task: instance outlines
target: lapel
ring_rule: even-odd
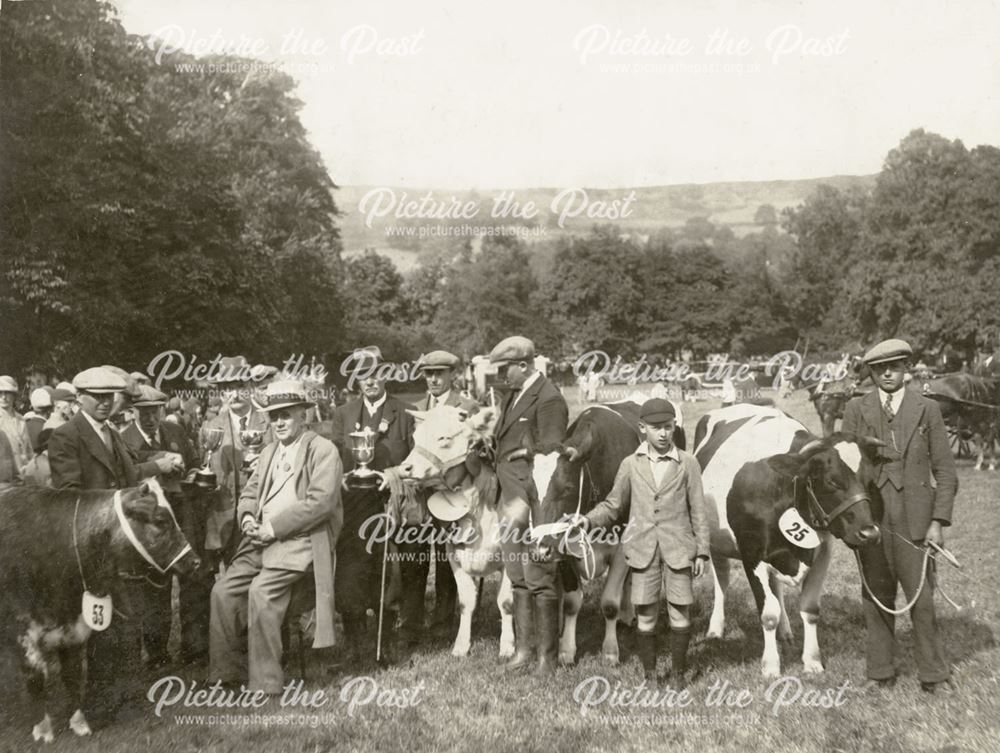
[[[113,459],[110,451],[104,443],[102,439],[83,415],[84,414],[80,413],[72,419],[77,422],[79,432],[88,450],[93,457],[110,471],[113,477],[117,476],[114,467]],[[114,438],[112,438],[112,446],[114,446]]]
[[[545,380],[544,376],[537,379],[526,391],[522,392],[513,407],[505,411],[503,425],[499,434],[503,434],[537,401],[539,393],[543,385]]]
[[[656,492],[657,488],[652,475],[651,468],[651,464],[647,455],[634,455],[635,459],[634,463],[637,467],[638,472],[640,476],[650,489]]]
[[[387,395],[382,408],[382,413],[380,421],[384,421],[391,427],[397,416],[398,408],[394,399]],[[385,433],[388,435],[388,429]]]
[[[346,404],[343,408],[345,412],[346,424],[346,435],[359,430],[363,411],[363,398],[359,397],[354,401]],[[348,439],[345,435],[345,441]]]
[[[303,434],[296,452],[293,462],[291,474],[286,482],[297,486],[298,479],[303,470],[310,443],[316,435],[312,430],[306,430]],[[273,493],[277,493],[278,489],[271,489],[272,480],[270,472],[271,466],[271,460],[277,450],[278,444],[273,443],[267,447],[271,450],[270,456],[266,458],[262,455],[261,461],[268,460],[268,473],[266,494],[261,495],[261,506],[269,500]]]
[[[868,426],[870,435],[880,438],[884,441],[886,438],[882,436],[882,409],[879,397],[878,389],[876,388],[862,399],[861,408],[861,412],[864,419]]]
[[[899,416],[901,423],[901,432],[902,436],[901,451],[905,454],[906,449],[923,414],[924,407],[910,388],[904,387],[904,395],[900,405]]]
[[[272,478],[271,475],[272,459],[277,448],[277,442],[272,442],[266,446],[262,452],[258,461],[258,467],[263,469],[263,477],[260,484],[260,492],[258,496],[258,513],[269,495]]]

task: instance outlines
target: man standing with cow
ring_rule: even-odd
[[[306,428],[309,401],[301,382],[281,380],[268,384],[266,408],[276,440],[265,447],[254,471],[242,493],[238,509],[242,538],[237,552],[222,578],[216,582],[211,593],[210,678],[235,685],[249,675],[248,689],[274,695],[283,691],[281,627],[289,606],[293,586],[312,570],[316,597],[316,630],[313,648],[333,646],[334,552],[342,524],[341,485],[343,469],[336,446]],[[248,631],[248,643],[243,645],[244,631]]]
[[[417,405],[418,410],[427,411],[442,405],[460,408],[471,415],[480,409],[478,403],[462,395],[453,385],[462,360],[447,351],[437,350],[424,355],[419,362],[421,373],[426,378],[427,394]],[[456,604],[456,583],[447,554],[447,547],[441,541],[449,524],[431,517],[435,530],[434,561],[435,605],[431,628],[434,634],[451,637]],[[429,567],[425,567],[412,584],[416,593],[420,595],[419,608],[413,595],[415,616],[411,623],[418,626],[423,624],[423,599]],[[403,581],[403,600],[407,599],[407,583]],[[426,506],[426,492],[421,501]]]
[[[128,449],[121,437],[108,423],[116,396],[127,388],[125,380],[103,367],[94,367],[80,373],[72,380],[81,409],[70,421],[54,430],[49,440],[49,460],[54,488],[81,491],[96,489],[120,490],[137,485],[139,476]],[[87,644],[87,701],[93,707],[82,709],[87,718],[99,725],[109,722],[118,708],[140,690],[135,684],[140,674],[143,626],[144,620],[148,621],[147,606],[156,599],[145,570],[115,579],[111,596],[117,614],[108,629],[93,635]],[[164,457],[153,462],[162,473],[177,469],[176,458]]]
[[[498,343],[489,354],[490,362],[498,366],[498,376],[511,388],[503,402],[501,415],[496,430],[496,466],[501,498],[501,516],[507,521],[518,519],[525,505],[529,511],[538,510],[540,493],[533,479],[533,456],[557,454],[566,436],[568,421],[568,407],[562,393],[534,368],[535,347],[531,340],[521,336],[511,336]],[[507,530],[502,543],[505,569],[512,584],[515,631],[515,655],[505,666],[512,670],[519,670],[531,665],[537,638],[538,672],[552,675],[556,668],[559,633],[559,585],[556,559],[544,561],[526,557],[525,530]]]
[[[380,605],[380,570],[383,552],[381,544],[368,550],[368,538],[375,529],[371,522],[384,514],[392,496],[388,491],[372,488],[347,488],[343,494],[344,515],[343,534],[337,544],[338,567],[336,573],[336,607],[341,616],[347,644],[354,660],[374,653],[374,635],[368,629],[366,611],[371,609],[378,613]],[[414,420],[406,411],[410,406],[387,394],[385,374],[392,366],[384,361],[378,347],[372,347],[354,352],[354,373],[360,377],[360,396],[338,408],[332,418],[332,437],[348,472],[354,470],[355,464],[350,434],[370,430],[374,435],[374,458],[367,466],[376,472],[400,465],[412,449]],[[383,635],[393,630],[395,614],[389,613],[383,620]],[[404,610],[403,629],[410,630],[407,622],[410,617]],[[409,578],[413,571],[403,568]],[[384,642],[391,645],[388,635]]]
[[[892,687],[896,682],[894,616],[875,603],[872,596],[892,610],[899,584],[908,600],[914,600],[910,612],[913,625],[916,659],[921,687],[925,692],[949,691],[953,689],[933,606],[933,571],[928,572],[927,547],[944,546],[943,527],[950,525],[957,484],[955,466],[938,404],[904,385],[912,350],[906,341],[891,338],[876,345],[863,358],[878,389],[863,397],[851,400],[845,408],[843,431],[877,438],[885,444],[878,451],[874,483],[881,495],[882,511],[873,502],[873,512],[883,530],[882,545],[859,550],[866,585],[862,595],[867,634],[867,687]]]
[[[645,402],[640,409],[640,428],[646,439],[636,450],[622,461],[611,493],[580,520],[584,528],[612,526],[628,512],[630,532],[622,537],[626,561],[632,570],[632,600],[637,612],[636,649],[643,667],[646,681],[655,685],[658,681],[656,671],[658,651],[655,631],[660,608],[661,586],[665,582],[670,628],[671,680],[681,688],[688,682],[687,654],[690,640],[690,606],[694,601],[692,578],[701,576],[710,555],[709,544],[710,532],[699,465],[694,456],[674,446],[675,409],[667,399],[654,398]]]

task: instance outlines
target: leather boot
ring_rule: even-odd
[[[535,598],[537,622],[538,648],[538,675],[553,675],[556,670],[558,660],[559,626],[560,619],[559,600],[558,596],[540,596]]]
[[[505,665],[506,670],[521,670],[529,666],[533,662],[534,644],[534,601],[530,592],[523,588],[513,590],[513,611],[515,634],[515,654]]]
[[[410,647],[416,646],[422,637],[424,632],[425,606],[423,589],[413,588],[405,588],[401,596],[400,621],[398,635],[401,646]],[[419,584],[423,586],[427,578]]]
[[[344,644],[343,659],[346,664],[355,664],[359,662],[363,653],[364,629],[365,616],[343,613],[341,619],[344,636]]]
[[[644,677],[648,685],[657,685],[656,665],[657,663],[657,640],[655,632],[636,631],[636,652],[642,665],[644,673]]]

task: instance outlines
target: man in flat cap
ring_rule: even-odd
[[[168,396],[148,384],[138,384],[138,397],[131,400],[135,418],[121,432],[122,439],[138,461],[137,470],[141,478],[155,476],[160,483],[186,537],[204,563],[205,515],[206,500],[202,499],[198,487],[181,483],[185,473],[195,470],[199,464],[198,456],[182,427],[163,420],[163,410]],[[213,581],[211,570],[207,566],[179,580],[180,592],[181,658],[187,662],[207,657],[209,595]],[[167,648],[172,614],[171,610],[170,577],[158,578],[167,585],[158,592],[148,610],[149,623],[143,625],[150,666],[164,666],[169,660]],[[174,461],[170,471],[163,471],[155,461],[166,457]]]
[[[48,449],[53,487],[83,491],[94,489],[120,489],[135,486],[140,478],[128,449],[118,432],[107,424],[117,396],[126,388],[125,379],[102,367],[94,367],[77,374],[73,381],[81,409],[71,420],[54,430],[49,439]],[[154,601],[153,588],[144,578],[116,580],[111,594],[116,608],[130,616],[129,620],[115,619],[107,630],[93,634],[87,644],[87,702],[92,707],[83,709],[87,719],[99,725],[110,722],[115,711],[135,690],[134,683],[141,673],[142,624],[150,619],[145,616],[147,606]],[[174,467],[173,459],[164,458],[155,462],[163,473]]]
[[[365,529],[366,521],[383,514],[390,500],[389,491],[373,489],[349,489],[344,492],[344,527],[337,546],[338,567],[336,573],[336,607],[341,616],[347,644],[354,660],[374,654],[374,633],[367,625],[366,610],[370,608],[377,612],[379,608],[380,584],[381,546],[366,550],[372,525]],[[355,351],[351,359],[354,374],[360,379],[360,396],[337,408],[333,414],[331,433],[348,473],[355,468],[350,434],[368,429],[376,433],[374,458],[368,465],[372,470],[381,471],[401,464],[412,448],[414,420],[405,410],[411,406],[386,393],[386,376],[392,365],[385,362],[377,346]],[[384,620],[383,634],[391,632],[383,641],[389,644],[395,615],[390,612]]]
[[[416,556],[402,558],[400,563],[401,579],[401,628],[403,639],[413,643],[424,627],[424,596],[430,561],[430,543],[399,544],[400,551],[412,551]],[[441,405],[460,408],[471,415],[479,409],[478,403],[462,395],[454,386],[454,380],[460,371],[461,359],[447,351],[435,350],[421,357],[417,363],[427,384],[427,394],[417,405],[418,410],[427,411]],[[431,629],[439,636],[451,636],[456,605],[457,589],[451,565],[448,559],[446,545],[434,543],[434,560],[435,605]],[[448,524],[429,516],[435,528],[435,542],[443,540]],[[421,504],[426,507],[428,491],[421,491]]]
[[[210,679],[238,685],[249,674],[248,689],[269,694],[280,694],[284,687],[281,628],[290,602],[292,587],[307,576],[314,579],[316,598],[316,629],[313,648],[321,648],[334,645],[333,606],[334,551],[342,524],[341,485],[343,467],[335,445],[306,428],[308,407],[312,405],[301,382],[281,379],[267,385],[265,409],[270,414],[274,440],[265,447],[251,477],[242,492],[238,509],[242,538],[237,552],[223,576],[215,584],[211,592]]]
[[[247,432],[259,433],[260,447],[273,440],[266,415],[253,404],[254,384],[250,366],[243,356],[221,358],[211,382],[222,402],[218,416],[205,422],[201,429],[202,445],[207,434],[221,432],[221,446],[212,453],[211,464],[219,485],[208,511],[205,540],[205,550],[228,562],[241,539],[235,517],[236,506],[251,472],[250,468],[244,468],[244,461],[249,449],[243,439]]]
[[[881,603],[893,609],[898,585],[902,585],[906,600],[914,598],[925,568],[924,548],[932,543],[943,547],[943,528],[949,525],[958,483],[945,427],[937,403],[904,386],[912,351],[907,342],[892,338],[876,345],[863,357],[877,389],[862,397],[852,399],[845,408],[843,431],[877,438],[884,442],[875,465],[873,511],[883,531],[881,546],[859,549],[866,581]],[[923,691],[951,690],[950,671],[936,623],[933,602],[933,580],[930,574],[911,611],[918,675]],[[894,618],[875,604],[865,589],[861,589],[867,633],[867,687],[889,687],[896,684]]]
[[[498,366],[498,375],[511,389],[502,402],[502,410],[495,434],[497,446],[497,472],[501,497],[501,514],[506,520],[527,519],[527,509],[536,509],[545,490],[536,489],[532,475],[533,455],[551,455],[558,452],[566,436],[568,420],[568,407],[560,392],[534,366],[535,349],[531,339],[514,335],[498,343],[490,353],[490,361]],[[502,544],[505,569],[513,585],[515,633],[515,656],[506,664],[509,669],[522,669],[533,662],[534,641],[537,637],[539,671],[548,675],[555,671],[559,630],[559,585],[557,577],[557,561],[525,561],[523,547],[525,531],[519,531],[517,536],[507,536]]]
[[[0,430],[5,433],[12,448],[19,474],[30,460],[33,453],[30,439],[24,417],[16,409],[15,404],[18,392],[17,382],[9,375],[0,376]]]

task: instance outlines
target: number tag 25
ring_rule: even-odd
[[[111,596],[98,597],[85,590],[82,600],[82,616],[85,624],[94,631],[100,632],[106,630],[111,624],[113,613],[113,605]]]
[[[786,510],[780,517],[778,523],[780,531],[786,540],[798,547],[806,549],[815,549],[821,544],[818,533],[805,522],[798,510],[793,507]]]

